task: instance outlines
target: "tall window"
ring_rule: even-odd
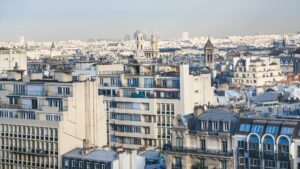
[[[227,169],[226,160],[222,160],[224,161],[221,161],[221,169]]]
[[[207,130],[207,121],[201,121],[201,129],[203,130]]]
[[[183,148],[183,138],[181,137],[176,137],[176,147],[179,148]]]
[[[223,129],[224,131],[228,131],[229,129],[229,122],[223,122]]]
[[[223,152],[227,152],[228,145],[227,144],[227,140],[223,140],[225,141],[222,141],[222,150]]]
[[[37,99],[33,99],[31,100],[32,102],[32,109],[38,109],[38,103]]]
[[[175,157],[175,167],[182,167],[182,158],[180,157]]]
[[[206,140],[205,139],[201,139],[200,142],[200,149],[204,151],[206,150]]]
[[[218,122],[217,121],[213,121],[212,124],[212,129],[214,130],[218,130]]]
[[[300,146],[297,146],[297,157],[300,157]]]

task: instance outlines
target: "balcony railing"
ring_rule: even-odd
[[[72,93],[71,92],[67,93],[59,93],[56,91],[30,91],[27,90],[23,91],[10,91],[9,95],[26,96],[40,96],[57,97],[68,97],[72,96]]]
[[[289,153],[285,152],[280,152],[278,153],[277,154],[277,159],[280,161],[290,161],[292,157],[291,156]]]
[[[263,154],[264,158],[267,159],[274,159],[275,157],[275,153],[272,151],[264,151]]]
[[[200,155],[215,156],[219,156],[228,157],[233,156],[233,152],[232,151],[216,150],[208,149],[204,150],[199,148],[181,147],[173,147],[169,150],[166,151],[172,152],[189,153]]]

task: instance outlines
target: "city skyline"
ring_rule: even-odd
[[[0,2],[0,41],[16,41],[19,36],[24,36],[28,39],[41,41],[50,40],[64,40],[73,39],[86,40],[91,38],[98,39],[123,39],[127,34],[132,35],[137,30],[145,31],[149,34],[157,31],[162,39],[176,38],[181,37],[182,32],[189,32],[190,37],[208,36],[219,37],[223,37],[235,35],[253,35],[259,32],[263,34],[274,34],[295,33],[300,30],[300,23],[296,21],[300,14],[297,12],[297,8],[300,4],[298,0],[290,0],[288,4],[282,1],[260,1],[258,0],[241,2],[236,0],[230,1],[197,1],[193,0],[188,3],[176,0],[160,2],[155,0],[150,2],[133,0],[129,2],[123,2],[118,0],[110,1],[95,1],[93,0],[86,2],[76,0],[72,1],[68,0],[61,2],[57,0],[42,2],[35,0],[30,0],[25,2],[17,1],[12,1]]]

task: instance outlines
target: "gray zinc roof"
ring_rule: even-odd
[[[107,162],[111,162],[115,160],[117,156],[117,153],[113,151],[96,150],[92,150],[91,152],[87,154],[83,154],[81,153],[82,149],[78,148],[74,149],[65,154],[64,153],[64,157],[68,157],[82,159],[91,160]]]

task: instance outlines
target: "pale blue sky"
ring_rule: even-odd
[[[258,32],[270,34],[277,33],[287,33],[300,31],[300,0],[0,0],[0,40],[17,40],[18,36],[24,35],[26,39],[41,40],[56,40],[79,39],[86,40],[90,38],[115,38],[123,39],[126,34],[132,35],[136,30],[142,30],[150,33],[155,31],[164,39],[181,36],[181,32],[186,31],[190,33],[190,36],[221,36],[254,34]]]

